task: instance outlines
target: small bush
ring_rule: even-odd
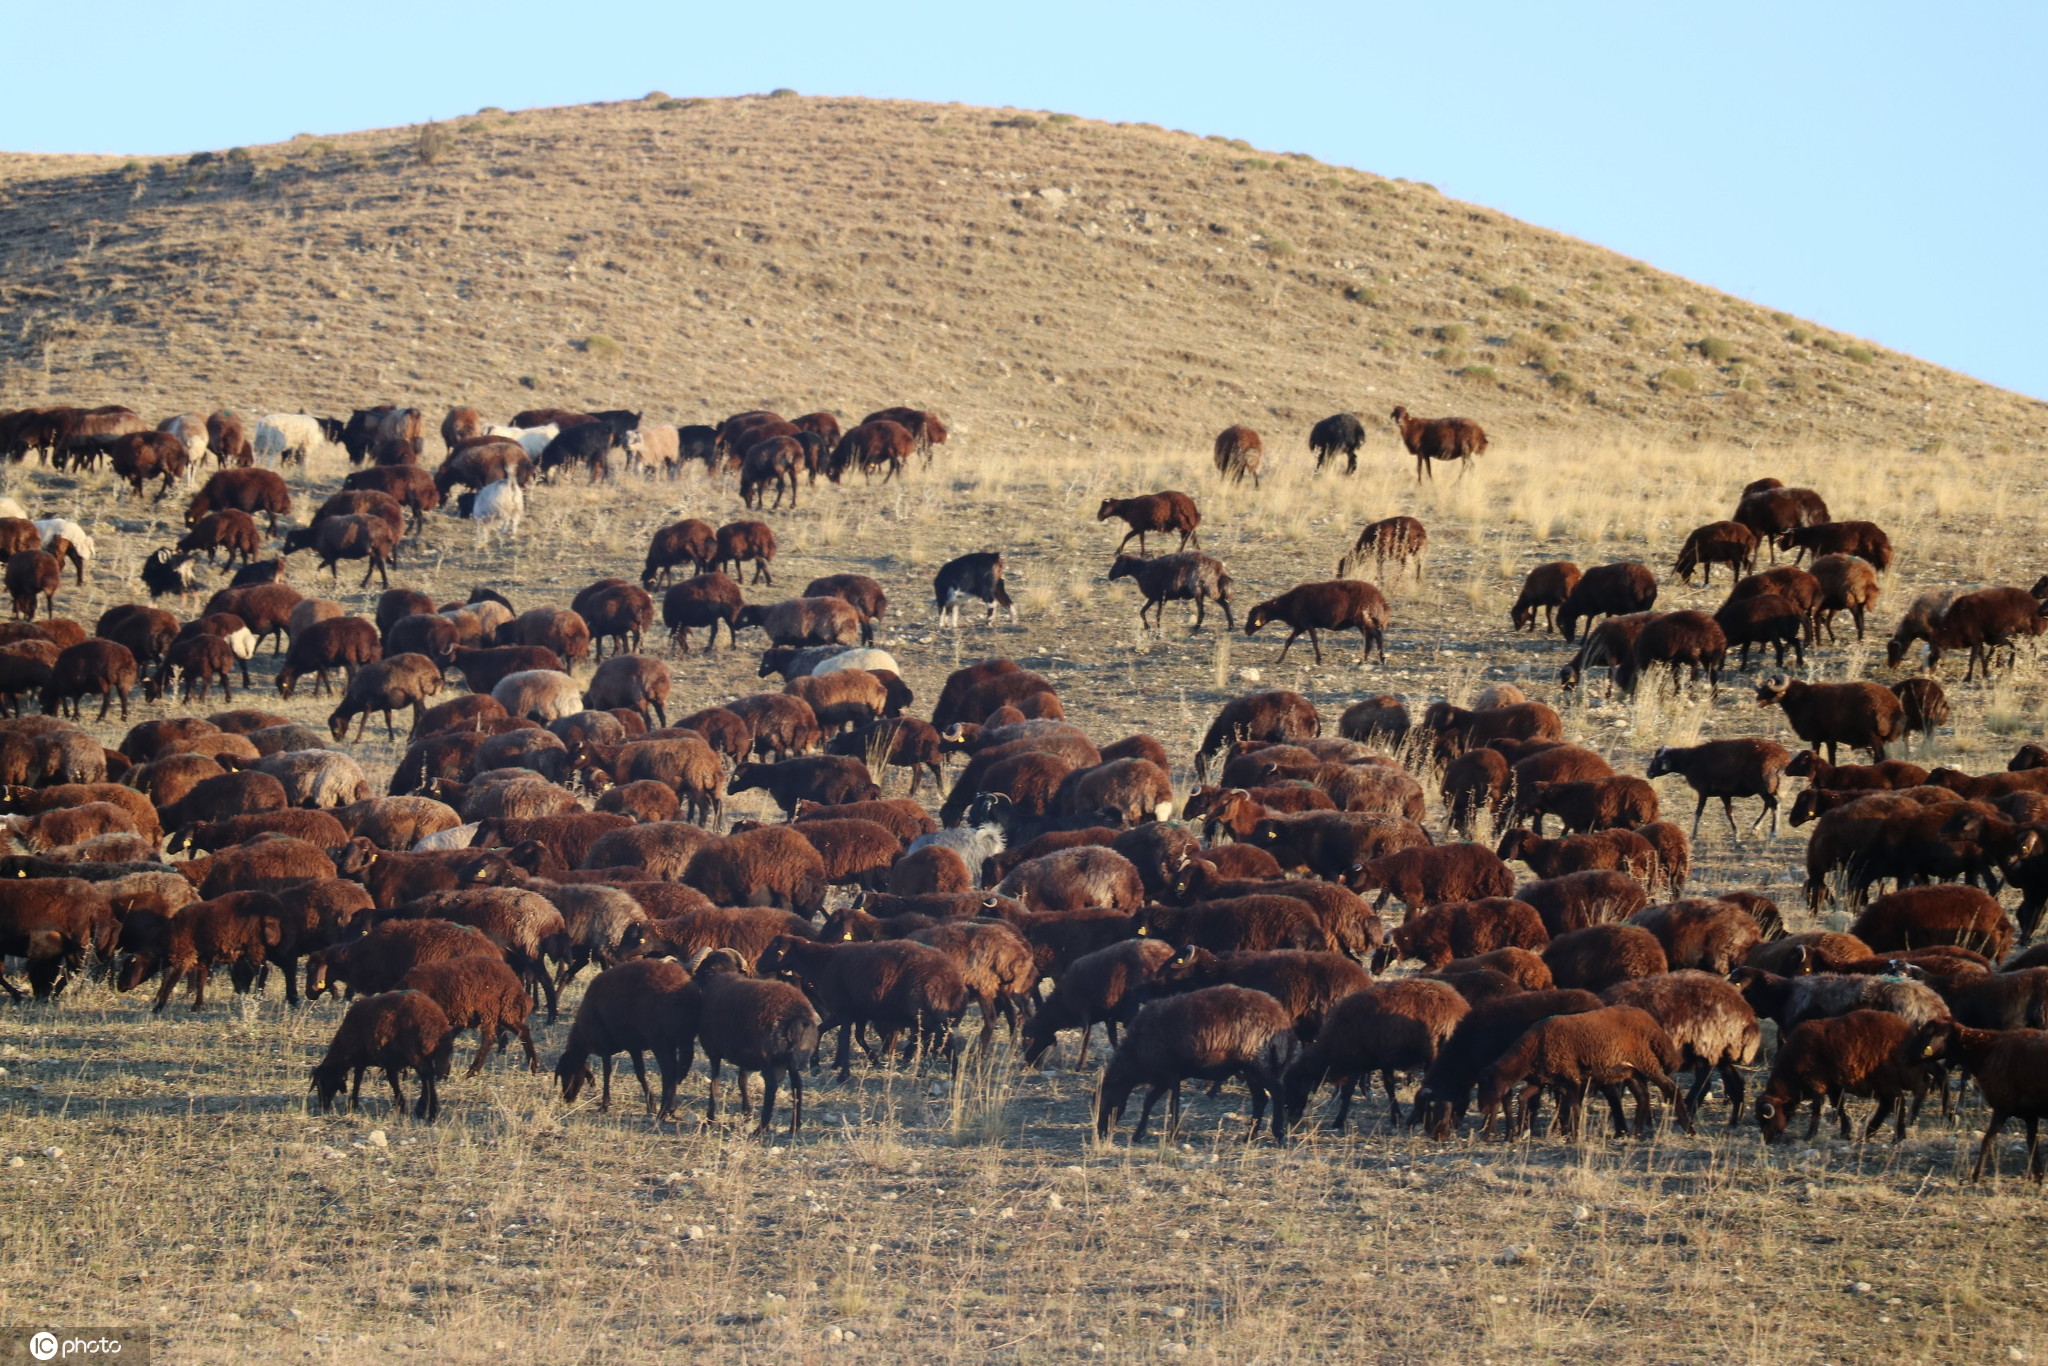
[[[229,149],[224,155],[227,162],[246,163],[252,160],[250,154],[246,148],[237,146]]]
[[[1693,319],[1697,319],[1703,316],[1703,311],[1699,305],[1693,303],[1689,303],[1684,306],[1684,311],[1687,317]]]
[[[583,339],[581,349],[587,354],[597,359],[609,361],[618,359],[623,350],[618,342],[602,334],[593,334]]]
[[[1646,329],[1646,320],[1639,315],[1633,313],[1624,316],[1621,320],[1622,327],[1630,333],[1640,333]]]
[[[1774,311],[1770,315],[1773,322],[1781,326],[1786,326],[1791,324],[1793,320],[1791,315],[1778,311]]]
[[[310,155],[323,156],[333,151],[333,144],[324,140],[311,142],[306,149]]]
[[[1477,364],[1464,367],[1458,372],[1461,377],[1483,381],[1497,381],[1497,374],[1493,367],[1483,364]]]
[[[1225,143],[1230,146],[1239,150],[1246,151],[1252,150],[1251,143],[1242,139],[1224,139]]]
[[[1529,290],[1519,285],[1507,285],[1494,290],[1494,296],[1504,303],[1517,307],[1528,307],[1533,301],[1533,297]]]
[[[506,110],[501,107],[495,106],[485,106],[477,111],[478,117],[497,115],[501,116],[506,114]]]
[[[431,166],[442,160],[452,151],[453,139],[442,125],[430,122],[421,127],[415,141],[414,151],[419,164]]]
[[[655,90],[643,97],[643,102],[658,104],[670,100],[670,96],[665,91]]]
[[[1710,362],[1718,365],[1725,364],[1735,356],[1734,345],[1723,338],[1708,336],[1696,343],[1696,348],[1701,355]]]
[[[1343,292],[1346,299],[1357,304],[1369,306],[1374,304],[1379,300],[1376,290],[1364,286],[1352,285],[1345,288]]]
[[[1839,353],[1842,347],[1831,338],[1823,336],[1817,336],[1812,339],[1812,344],[1815,349],[1832,354]]]
[[[796,97],[799,92],[792,88],[780,87],[769,91],[769,97],[778,99]]]
[[[1683,392],[1692,391],[1696,385],[1696,378],[1690,371],[1680,368],[1671,368],[1663,371],[1658,377],[1658,382],[1661,387]]]
[[[1292,255],[1294,250],[1291,244],[1284,239],[1275,238],[1267,241],[1264,245],[1265,251],[1271,256],[1277,259],[1283,259]]]
[[[1022,130],[1030,130],[1039,126],[1039,119],[1029,115],[1018,115],[1010,118],[992,121],[992,126],[1014,128]]]
[[[1548,382],[1552,388],[1561,392],[1571,392],[1578,389],[1578,382],[1575,377],[1565,371],[1554,371],[1548,375]]]
[[[1801,328],[1793,327],[1786,334],[1787,339],[1796,345],[1806,345],[1811,339],[1811,334]]]
[[[204,151],[194,153],[188,157],[185,164],[190,168],[198,168],[210,165],[216,160],[215,153]]]
[[[1046,116],[1046,122],[1054,124],[1069,124],[1077,121],[1076,116],[1068,113],[1053,113]]]
[[[1544,324],[1542,328],[1544,335],[1554,341],[1562,343],[1570,340],[1573,335],[1573,330],[1570,325],[1561,321],[1552,321]]]
[[[1238,162],[1238,168],[1244,170],[1264,170],[1271,169],[1273,163],[1263,158],[1252,157],[1243,159]]]
[[[1433,334],[1438,341],[1452,345],[1464,343],[1468,331],[1462,323],[1450,323],[1435,328]]]
[[[1872,349],[1859,345],[1851,345],[1843,349],[1842,353],[1846,358],[1855,363],[1867,365],[1873,363],[1876,358],[1876,354]]]

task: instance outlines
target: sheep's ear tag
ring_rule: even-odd
[[[1150,934],[1149,926],[1141,926],[1137,929],[1136,934],[1141,937],[1148,937]]]
[[[851,941],[854,937],[850,929],[848,929],[842,933],[842,939],[846,941]]]

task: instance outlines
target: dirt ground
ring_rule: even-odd
[[[85,984],[50,1009],[0,1009],[0,1322],[150,1323],[169,1361],[359,1360],[386,1352],[451,1360],[652,1361],[695,1350],[727,1359],[1020,1360],[1107,1358],[1849,1362],[2031,1360],[2045,1351],[2040,1190],[2010,1175],[1976,1188],[1963,1181],[1984,1111],[1973,1101],[1953,1127],[1929,1114],[1902,1145],[1763,1144],[1712,1101],[1699,1134],[1638,1141],[1428,1142],[1385,1130],[1384,1099],[1360,1105],[1351,1135],[1244,1146],[1244,1093],[1193,1099],[1179,1142],[1096,1144],[1086,1120],[1095,1069],[1022,1072],[1003,1046],[954,1081],[890,1069],[813,1082],[798,1141],[651,1124],[627,1081],[611,1114],[561,1106],[550,1084],[498,1059],[482,1079],[449,1083],[443,1122],[431,1129],[391,1115],[383,1095],[356,1117],[309,1115],[304,1080],[340,1009],[220,995],[198,1014]],[[1417,486],[1409,462],[1381,451],[1351,479],[1312,475],[1304,455],[1276,450],[1261,487],[1220,488],[1205,449],[1146,444],[1096,450],[1020,433],[951,445],[898,483],[805,489],[801,507],[767,513],[782,544],[768,601],[838,569],[874,574],[893,598],[879,635],[926,707],[951,666],[1004,653],[1055,680],[1071,717],[1104,742],[1142,729],[1166,742],[1184,791],[1191,750],[1222,699],[1256,685],[1300,688],[1333,720],[1348,701],[1376,692],[1465,701],[1487,682],[1510,680],[1565,711],[1568,735],[1639,774],[1657,744],[1744,733],[1792,739],[1779,713],[1756,708],[1749,676],[1625,701],[1558,690],[1564,642],[1510,632],[1506,609],[1531,564],[1642,559],[1660,572],[1660,606],[1715,606],[1726,585],[1684,587],[1667,571],[1686,529],[1727,515],[1742,484],[1766,474],[1822,490],[1836,517],[1879,521],[1900,551],[1868,639],[1820,647],[1808,675],[1889,679],[1881,644],[1902,605],[1925,587],[2034,581],[2040,472],[2027,458],[1823,450],[1784,453],[1573,442],[1500,446],[1469,472]],[[1422,580],[1384,581],[1395,608],[1387,664],[1359,664],[1355,639],[1276,663],[1279,639],[1189,628],[1176,609],[1158,633],[1139,631],[1135,592],[1103,578],[1121,527],[1092,521],[1100,498],[1174,487],[1202,501],[1202,547],[1229,566],[1237,612],[1302,580],[1326,577],[1365,521],[1410,512],[1432,535]],[[535,487],[528,524],[508,549],[436,517],[392,579],[452,601],[487,583],[522,607],[561,602],[598,575],[636,576],[648,532],[675,516],[736,517],[736,490],[693,473],[677,482]],[[61,592],[58,611],[83,622],[137,595],[140,558],[173,536],[174,502],[137,507],[98,475],[57,476],[25,465],[7,486],[36,515],[72,515],[98,540],[88,584]],[[1983,772],[2040,732],[2047,692],[2033,651],[1986,688],[1943,661],[1957,722],[1934,746],[1942,761]],[[1735,842],[1709,822],[1695,850],[1695,890],[1754,887],[1778,897],[1796,928],[1812,927],[1797,899],[1801,833]],[[1004,549],[1021,619],[936,628],[928,576],[952,554]],[[757,687],[755,636],[744,650],[666,657],[684,711]],[[368,615],[377,587],[331,586],[300,556],[291,581]],[[333,703],[302,692],[285,705],[259,676],[258,702],[318,726]],[[299,499],[333,489],[346,467],[329,451],[293,482]],[[374,728],[355,752],[381,785],[400,749]],[[550,1065],[568,1028],[566,1016],[535,1034]],[[1664,781],[1665,812],[1682,820],[1690,794]],[[169,713],[137,700],[130,720]]]

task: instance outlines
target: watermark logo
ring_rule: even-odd
[[[152,1338],[146,1328],[54,1329],[0,1328],[0,1366],[18,1362],[71,1363],[118,1361],[123,1366],[148,1366]]]

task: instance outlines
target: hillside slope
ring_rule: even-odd
[[[0,156],[0,404],[125,401],[154,413],[197,406],[334,411],[370,401],[469,402],[497,415],[537,403],[642,406],[685,422],[756,406],[860,412],[896,400],[937,408],[963,433],[1023,427],[1084,441],[1201,442],[1226,422],[1246,421],[1294,449],[1306,424],[1341,407],[1365,412],[1385,444],[1387,408],[1468,412],[1505,438],[1542,433],[1777,445],[1805,442],[1961,451],[2040,447],[2048,436],[2048,406],[1872,347],[1412,184],[1155,128],[908,102],[755,97],[484,113],[440,127],[447,146],[428,163],[416,129],[384,130],[178,160]]]

